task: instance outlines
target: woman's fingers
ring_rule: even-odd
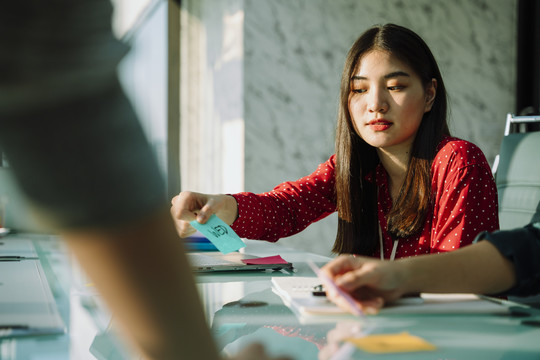
[[[200,211],[206,204],[208,197],[207,195],[193,192],[181,192],[180,194],[172,198],[171,203],[171,215],[174,221],[178,233],[180,237],[187,237],[194,234],[197,230],[190,225],[191,221],[196,220],[202,223],[206,222],[211,214],[203,216],[199,216]],[[212,209],[206,208],[206,214],[210,213]]]

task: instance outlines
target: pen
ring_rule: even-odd
[[[351,309],[355,315],[360,316],[364,315],[362,311],[350,295],[339,288],[332,279],[327,276],[310,260],[308,260],[308,264],[318,277],[322,281],[324,285],[333,290],[346,300],[351,307]]]
[[[38,259],[37,257],[33,257],[17,256],[0,256],[0,261],[17,261],[30,259],[34,259],[34,260]]]

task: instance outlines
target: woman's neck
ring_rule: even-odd
[[[377,151],[379,158],[389,177],[389,189],[392,200],[395,201],[397,198],[406,176],[409,164],[411,145],[406,148],[394,148],[390,149],[386,148],[377,148]]]

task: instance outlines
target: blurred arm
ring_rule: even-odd
[[[178,239],[167,209],[131,224],[112,229],[93,229],[69,231],[62,233],[71,250],[117,317],[125,334],[129,334],[131,342],[149,359],[218,359],[218,354],[206,323],[192,274],[185,256],[182,244]]]

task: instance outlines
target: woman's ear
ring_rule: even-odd
[[[425,112],[427,112],[431,111],[436,95],[437,83],[437,81],[434,77],[426,87],[426,95]]]

